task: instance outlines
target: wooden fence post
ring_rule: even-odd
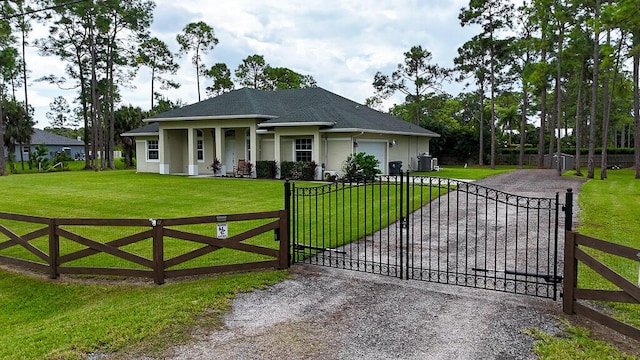
[[[164,260],[163,237],[163,229],[162,220],[154,220],[152,219],[150,220],[154,230],[153,235],[153,248],[154,280],[155,284],[159,285],[164,284],[165,280],[164,267]]]
[[[576,233],[571,231],[565,231],[564,268],[563,299],[563,312],[570,315],[575,314],[574,306],[575,300],[574,292],[577,285],[577,261],[575,257],[576,241]]]
[[[279,269],[285,269],[289,268],[289,264],[290,260],[289,256],[290,252],[289,250],[290,244],[288,222],[288,218],[289,214],[287,210],[280,210],[279,229],[279,236],[280,240],[279,249]]]
[[[59,256],[59,237],[56,232],[57,228],[57,223],[55,218],[49,218],[49,254],[50,276],[51,279],[55,279],[59,278],[58,266]]]

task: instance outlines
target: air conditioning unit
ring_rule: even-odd
[[[438,159],[436,158],[432,158],[431,161],[431,169],[434,171],[439,171]]]
[[[326,181],[334,181],[338,179],[337,171],[333,171],[325,170],[323,174],[323,179]]]

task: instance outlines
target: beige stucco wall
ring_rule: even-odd
[[[265,135],[260,135],[259,138],[260,139],[259,144],[260,148],[259,149],[258,159],[261,160],[275,161],[275,144],[273,134],[267,134]]]
[[[388,174],[388,163],[392,161],[402,161],[402,171],[417,169],[418,161],[418,155],[424,153],[429,153],[429,137],[392,135],[388,134],[335,133],[327,133],[323,135],[323,144],[322,148],[326,153],[326,157],[323,153],[322,158],[326,165],[326,170],[342,173],[343,164],[349,154],[353,152],[358,152],[358,148],[353,145],[355,141],[360,144],[367,143],[384,143],[386,148],[384,163],[380,165],[384,174]]]
[[[312,156],[318,165],[318,177],[322,177],[320,171],[323,164],[325,170],[341,172],[344,162],[348,155],[359,149],[354,148],[354,142],[382,145],[377,149],[384,149],[384,164],[380,164],[384,174],[388,173],[388,162],[393,161],[403,161],[402,171],[417,169],[419,154],[429,153],[429,138],[425,137],[384,134],[320,132],[319,126],[283,127],[277,128],[272,132],[255,135],[254,149],[250,149],[250,158],[246,154],[247,131],[255,133],[257,127],[255,119],[218,119],[214,120],[178,121],[163,122],[160,124],[164,137],[165,146],[164,161],[169,165],[169,173],[189,173],[189,150],[188,132],[197,129],[202,131],[204,143],[204,161],[197,161],[197,170],[199,174],[206,174],[211,172],[210,166],[216,157],[221,161],[227,173],[231,173],[240,158],[254,163],[259,160],[286,161],[293,161],[295,157],[294,140],[300,138],[314,138]],[[159,161],[146,161],[146,141],[154,137],[139,137],[136,141],[136,149],[138,157],[137,167],[139,172],[159,172]],[[216,144],[215,131],[216,127],[223,138],[220,145]],[[235,130],[235,135],[225,136],[225,130]],[[227,148],[226,143],[232,139],[234,143],[233,148]]]
[[[416,171],[418,164],[418,155],[425,153],[429,154],[429,138],[425,137],[409,136],[403,136],[401,137],[394,137],[391,141],[396,139],[396,145],[391,146],[389,149],[389,161],[403,161],[402,171]]]
[[[135,142],[136,146],[136,168],[137,172],[159,173],[159,160],[147,160],[147,150],[146,146],[147,140],[158,140],[158,136],[147,136],[143,137],[137,137]]]

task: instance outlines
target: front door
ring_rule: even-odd
[[[233,169],[236,164],[236,152],[235,154],[236,147],[236,143],[235,139],[226,138],[225,143],[225,157],[224,161],[225,169],[226,173],[232,173]]]

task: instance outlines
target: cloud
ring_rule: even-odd
[[[433,62],[443,66],[452,66],[458,47],[479,31],[475,28],[461,28],[457,17],[460,9],[468,4],[468,0],[400,0],[383,2],[374,0],[347,1],[331,0],[291,0],[269,1],[242,0],[228,1],[185,0],[181,1],[157,0],[151,34],[165,41],[175,53],[179,49],[174,37],[190,22],[203,21],[214,27],[219,44],[202,58],[207,68],[218,62],[226,63],[233,73],[242,59],[254,54],[264,55],[267,62],[274,66],[287,67],[301,73],[312,75],[320,86],[361,103],[374,92],[371,83],[376,72],[391,73],[404,58],[403,53],[415,45],[421,45],[433,54]],[[196,78],[190,55],[179,58],[181,67],[174,79],[182,84],[181,89],[161,92],[171,99],[192,103],[197,101]],[[150,89],[148,69],[142,68],[133,82],[135,89],[122,89],[123,103],[137,105],[146,110],[149,106]],[[41,103],[46,99],[55,97],[51,89],[35,84],[30,90],[39,94],[33,97]],[[51,69],[61,73],[61,67],[47,66],[32,70],[32,78],[44,75]],[[201,91],[209,84],[204,80]]]

